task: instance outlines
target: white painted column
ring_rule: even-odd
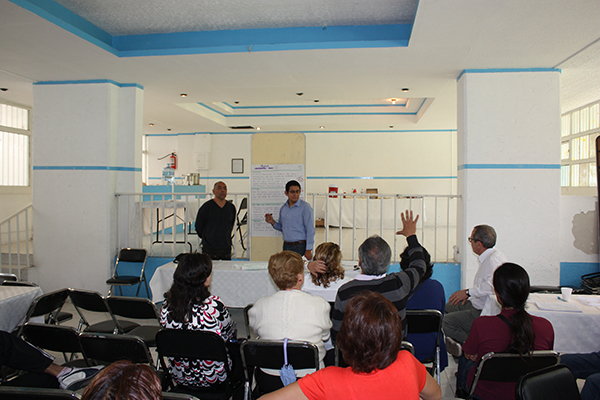
[[[503,252],[509,260],[523,266],[528,272],[533,285],[558,285],[560,276],[559,228],[560,172],[560,128],[559,71],[551,69],[529,70],[465,70],[458,79],[458,193],[463,197],[459,203],[457,238],[462,266],[462,288],[471,287],[478,265],[467,239],[475,225],[486,224],[493,226],[498,236],[496,248]]]
[[[34,85],[33,175],[34,239],[34,276],[45,292],[65,287],[73,287],[94,290],[106,294],[108,288],[105,283],[110,274],[117,248],[117,222],[115,193],[141,191],[141,150],[143,107],[143,89],[137,85],[123,85],[110,81],[88,82],[43,82]]]

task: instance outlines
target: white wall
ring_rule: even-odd
[[[307,133],[306,191],[310,193],[326,193],[330,184],[338,185],[340,192],[354,189],[378,188],[379,193],[435,194],[456,194],[456,161],[455,155],[456,143],[456,132],[452,130],[443,131],[340,133]],[[250,134],[219,134],[148,136],[149,179],[149,184],[158,184],[166,162],[156,160],[173,151],[177,152],[179,163],[176,176],[193,172],[201,172],[202,182],[209,190],[216,180],[225,180],[230,192],[249,192],[250,150]],[[197,170],[190,160],[194,160],[199,149],[195,144],[194,137],[210,137],[203,143],[209,143],[209,170]],[[244,158],[244,174],[231,174],[231,158]],[[388,179],[346,179],[350,177],[383,177]]]

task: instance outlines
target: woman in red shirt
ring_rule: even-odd
[[[402,327],[398,312],[394,305],[380,293],[363,291],[353,297],[348,301],[343,321],[337,339],[337,344],[344,359],[350,366],[346,368],[328,367],[315,372],[277,391],[265,395],[260,399],[267,400],[279,399],[284,400],[326,400],[331,399],[362,400],[371,398],[379,400],[439,400],[441,396],[441,389],[419,361],[407,351],[401,351]]]

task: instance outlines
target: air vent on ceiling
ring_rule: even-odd
[[[233,129],[256,129],[252,126],[231,126],[228,128]]]

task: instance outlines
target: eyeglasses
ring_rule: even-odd
[[[298,194],[302,191],[300,190],[291,190],[289,191],[288,192],[288,193],[293,194]]]
[[[472,243],[472,242],[481,241],[479,240],[478,240],[472,237],[468,237],[468,241]]]

